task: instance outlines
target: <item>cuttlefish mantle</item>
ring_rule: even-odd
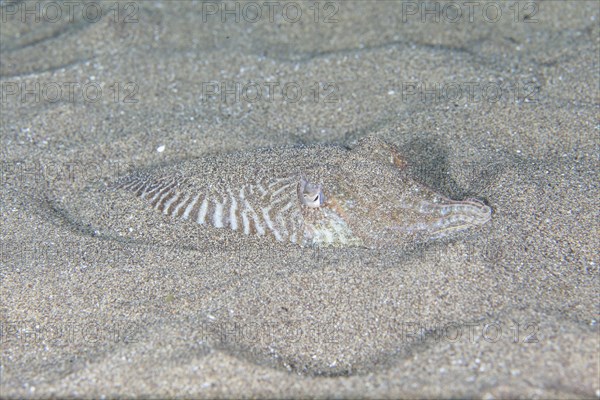
[[[278,241],[294,243],[303,246],[361,246],[377,248],[420,240],[436,239],[485,224],[491,219],[492,209],[479,200],[454,201],[411,179],[404,171],[405,162],[395,147],[373,136],[366,136],[353,149],[315,146],[316,151],[328,155],[315,166],[314,159],[310,159],[310,148],[285,150],[292,156],[279,157],[279,176],[269,175],[269,171],[251,173],[243,177],[236,173],[228,173],[227,169],[206,175],[207,165],[214,165],[213,161],[187,161],[184,167],[174,166],[132,175],[118,181],[111,187],[130,191],[166,216],[216,228],[226,228],[243,234],[270,237]],[[258,153],[249,159],[260,158]]]

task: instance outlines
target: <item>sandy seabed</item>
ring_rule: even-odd
[[[594,1],[486,2],[471,9],[462,2],[283,2],[271,10],[260,2],[93,2],[70,11],[63,2],[0,2],[1,167],[0,397],[131,397],[448,398],[600,398],[598,303],[600,4]],[[403,247],[314,249],[171,220],[147,208],[135,197],[103,190],[105,184],[135,170],[232,152],[251,165],[284,165],[283,158],[247,159],[248,150],[319,144],[348,146],[370,133],[400,148],[413,178],[453,199],[480,198],[493,208],[492,220],[481,228],[443,240]],[[312,160],[326,165],[336,160]]]

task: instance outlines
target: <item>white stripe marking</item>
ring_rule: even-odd
[[[125,189],[130,190],[136,186],[139,186],[140,184],[144,184],[145,182],[134,179],[122,185],[121,187]]]
[[[251,213],[251,216],[255,224],[256,230],[258,235],[261,236],[265,234],[265,230],[261,224],[259,219],[256,213],[246,199],[245,201],[244,199],[244,209],[242,212],[243,219],[247,221],[244,223],[245,227],[245,233],[249,235],[249,224],[246,216],[248,212]]]
[[[244,228],[244,234],[249,235],[250,231],[249,221],[247,217],[247,210],[249,206],[248,202],[245,200],[245,196],[244,192],[245,188],[244,185],[240,190],[239,194],[240,200],[242,200],[244,204],[244,208],[241,213],[242,221]]]
[[[182,219],[187,220],[189,217],[190,213],[198,200],[200,196],[200,194],[197,194],[192,201],[186,208],[182,217]]]
[[[145,192],[145,186],[148,184],[144,181],[134,181],[134,182],[130,187],[129,185],[129,190],[136,192],[143,188]]]
[[[280,194],[285,190],[294,184],[286,184],[279,189],[273,193],[272,192],[271,199],[272,199]]]
[[[250,232],[249,221],[246,214],[245,210],[243,210],[241,216],[242,214],[242,221],[244,229],[244,234],[249,235]]]
[[[284,237],[288,237],[289,235],[286,222],[285,213],[293,206],[293,202],[288,202],[283,208],[278,211],[275,218],[277,222],[281,228],[283,232],[282,233]],[[293,228],[293,214],[290,219],[291,219],[292,224],[292,230]]]
[[[238,229],[238,223],[236,214],[237,208],[237,202],[235,198],[231,193],[232,192],[228,191],[230,196],[231,201],[230,212],[229,220],[231,228],[231,229],[236,230]]]
[[[160,192],[169,186],[162,183],[160,183],[153,185],[150,182],[146,187],[143,194],[139,197],[144,198],[145,198],[145,196],[149,195],[157,191],[159,192],[151,199],[151,202],[155,200],[156,196],[160,195]],[[151,187],[152,189],[148,191]]]
[[[207,197],[205,197],[202,203],[198,214],[197,221],[198,224],[204,224],[205,222],[205,218],[207,211],[208,206],[208,202]]]
[[[265,207],[267,208],[262,208],[262,214],[267,226],[273,233],[275,237],[278,241],[282,241],[281,237],[279,233],[272,222],[268,214],[269,210],[270,212],[270,207]]]
[[[143,189],[142,194],[141,192],[140,198],[145,199],[147,195],[149,195],[154,192],[157,188],[155,187],[154,189],[150,190],[149,190],[152,186],[148,184],[146,184]]]
[[[171,214],[171,216],[176,216],[179,210],[187,203],[190,198],[190,197],[189,193],[173,210]]]
[[[215,210],[213,216],[213,224],[215,227],[220,228],[224,227],[223,220],[223,216],[224,206],[227,202],[226,198],[224,198],[222,203],[215,200]]]
[[[157,203],[155,208],[158,209],[158,207],[162,199],[164,199],[170,192],[169,186],[167,184],[167,186],[163,188],[163,189],[156,193],[157,194],[151,198],[150,203],[154,202],[156,199],[160,197],[159,201]]]
[[[284,182],[288,180],[285,178],[278,178],[276,179],[270,183],[269,184],[268,186],[270,189],[279,184],[282,182]]]
[[[168,214],[168,210],[172,204],[180,198],[181,194],[179,193],[176,194],[164,204],[163,214],[166,215]]]
[[[263,184],[259,184],[256,186],[259,191],[260,191],[262,196],[266,195],[268,193],[264,188],[262,185]]]

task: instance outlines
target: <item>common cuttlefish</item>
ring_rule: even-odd
[[[160,168],[144,173],[136,173],[116,182],[112,188],[130,190],[163,215],[217,228],[226,228],[248,235],[269,236],[278,241],[294,243],[303,246],[360,246],[378,248],[420,240],[426,240],[443,237],[466,229],[483,225],[491,219],[491,208],[478,200],[454,201],[411,179],[404,168],[406,163],[395,147],[372,135],[362,139],[350,150],[339,147],[328,151],[334,158],[315,164],[314,154],[307,150],[295,151],[293,157],[282,156],[292,164],[285,174],[285,168],[276,171],[282,175],[276,176],[266,172],[238,169],[236,174],[219,174],[219,166],[213,161],[189,161],[180,167]],[[255,157],[269,157],[269,153],[262,152]],[[302,162],[307,158],[312,162]]]

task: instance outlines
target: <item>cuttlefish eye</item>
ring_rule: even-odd
[[[320,194],[318,194],[311,199],[312,196],[309,194],[304,194],[305,203],[319,203]]]
[[[322,193],[321,187],[310,183],[303,179],[300,183],[299,190],[300,197],[303,205],[311,208],[315,208],[319,207],[323,204],[324,200],[323,191]]]

